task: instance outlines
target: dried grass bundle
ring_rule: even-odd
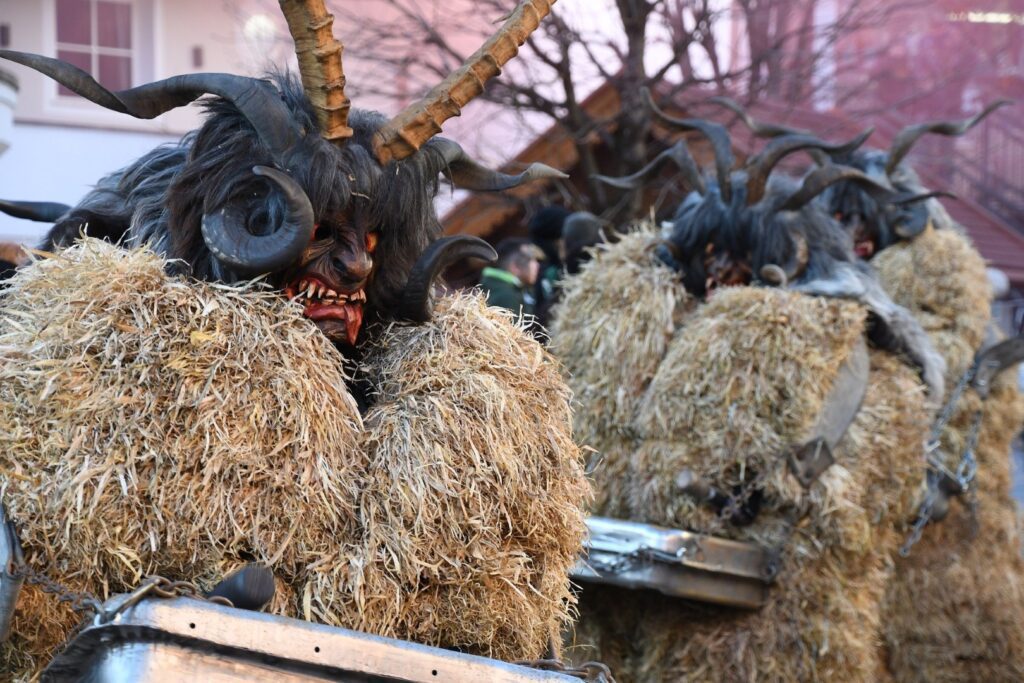
[[[18,273],[0,307],[0,484],[4,503],[19,522],[29,562],[72,589],[107,595],[129,589],[149,572],[208,585],[242,561],[263,560],[275,570],[280,590],[273,609],[279,613],[515,659],[536,657],[569,612],[568,571],[581,540],[586,489],[579,449],[571,441],[568,393],[555,363],[509,319],[486,308],[478,296],[446,299],[430,326],[386,330],[368,363],[381,395],[364,422],[346,386],[339,355],[296,306],[265,290],[193,282],[166,277],[162,260],[146,251],[123,251],[97,241],[90,241]],[[78,620],[53,600],[29,589],[19,604],[14,647],[6,647],[1,667],[19,676],[31,676]]]
[[[577,413],[575,425],[578,441],[597,447],[599,438],[609,434],[632,435],[632,421],[643,393],[659,367],[682,317],[693,305],[678,277],[654,255],[653,250],[660,240],[653,224],[642,224],[615,243],[597,246],[591,261],[584,266],[579,274],[564,281],[561,301],[552,313],[551,348],[566,366],[568,380],[578,403],[587,408]]]
[[[361,420],[345,383],[335,350],[301,315],[301,310],[272,293],[167,278],[162,259],[146,251],[127,252],[95,240],[18,272],[0,308],[0,475],[3,500],[19,526],[29,563],[71,589],[105,596],[134,587],[147,573],[211,582],[244,560],[268,562],[286,583],[298,582],[305,567],[355,536]],[[73,626],[64,607],[50,600],[31,619]],[[48,636],[28,645],[22,654],[44,655],[56,644]]]
[[[487,307],[481,295],[456,294],[440,300],[434,322],[415,327],[388,328],[366,361],[368,375],[378,394],[378,403],[365,417],[368,476],[359,498],[360,522],[365,531],[360,570],[353,577],[361,629],[509,660],[540,657],[549,641],[566,624],[574,601],[567,576],[579,554],[585,531],[583,512],[589,493],[580,451],[572,439],[570,396],[557,363],[500,309]]]
[[[948,366],[947,387],[951,388],[970,365],[985,336],[990,317],[991,286],[987,277],[985,261],[962,233],[952,230],[937,230],[930,227],[915,240],[896,244],[884,250],[872,261],[880,281],[895,303],[903,306],[912,312],[932,339],[936,349],[944,356]]]
[[[857,304],[812,298],[779,290],[740,288],[722,291],[682,320],[661,356],[649,384],[633,399],[634,413],[628,429],[635,449],[623,442],[604,454],[602,465],[612,471],[612,496],[598,489],[599,511],[637,520],[761,542],[782,550],[782,570],[765,609],[749,612],[684,603],[653,593],[586,587],[580,597],[580,621],[571,643],[573,659],[605,659],[622,681],[687,680],[874,680],[881,664],[878,652],[880,604],[903,522],[909,518],[924,472],[922,445],[928,428],[923,389],[912,370],[886,353],[873,353],[869,390],[859,414],[837,452],[838,462],[806,492],[789,473],[784,450],[805,439],[839,370],[864,330],[865,311]],[[674,478],[685,468],[726,492],[760,474],[765,492],[760,515],[749,528],[716,524],[714,513],[674,490]],[[614,354],[588,358],[578,343],[568,367],[583,367],[592,378],[619,371]],[[592,276],[589,284],[569,282],[594,311],[615,310],[614,306],[599,307],[611,279]],[[610,435],[622,432],[618,420],[602,430],[602,411],[584,403],[602,443],[616,444]],[[626,355],[632,336],[624,329],[617,343]],[[587,327],[587,316],[578,314],[568,333]],[[556,335],[556,349],[566,349]]]
[[[959,501],[954,502],[947,520],[928,527],[909,558],[897,560],[897,571],[887,591],[883,623],[889,670],[898,681],[1016,681],[1024,679],[1024,576],[1016,505],[1010,493],[1010,444],[1024,423],[1024,403],[1017,388],[1015,373],[1008,372],[999,379],[987,403],[978,447],[977,516]],[[929,229],[918,239],[886,249],[875,259],[883,285],[920,320],[949,365],[947,386],[953,387],[970,365],[990,323],[990,288],[982,257],[959,231]],[[941,438],[944,451],[958,458],[964,451],[973,414],[981,405],[977,396],[968,392]]]

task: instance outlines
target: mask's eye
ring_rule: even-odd
[[[321,240],[325,240],[331,238],[332,234],[331,229],[327,226],[323,224],[317,224],[315,228],[314,236],[314,240],[320,241]]]
[[[375,231],[371,231],[366,234],[366,248],[367,252],[373,254],[377,246],[379,239],[379,234]]]

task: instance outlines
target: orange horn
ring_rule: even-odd
[[[428,93],[422,100],[409,106],[376,133],[374,143],[375,153],[382,164],[411,156],[424,144],[440,132],[445,121],[460,114],[463,107],[482,93],[486,82],[500,73],[503,66],[517,54],[519,48],[550,12],[555,0],[524,0],[509,16],[502,28],[492,37],[461,67]]]
[[[322,136],[335,144],[341,144],[354,134],[348,123],[350,104],[344,92],[346,81],[342,64],[343,45],[335,39],[332,30],[334,17],[325,8],[324,0],[278,0],[288,25],[295,47],[303,88],[315,110]]]

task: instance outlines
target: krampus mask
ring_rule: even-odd
[[[836,183],[821,195],[820,200],[827,211],[843,224],[853,241],[855,254],[861,259],[869,260],[878,252],[897,242],[912,239],[923,232],[930,222],[939,227],[948,227],[950,220],[936,198],[954,196],[945,192],[931,192],[924,187],[916,173],[905,161],[905,157],[923,136],[930,133],[951,136],[963,135],[995,110],[1010,103],[1004,99],[991,104],[974,117],[961,121],[940,121],[908,126],[898,134],[889,150],[862,149],[826,154],[827,150],[811,152],[815,162],[821,166],[837,163],[858,169],[878,184],[892,191],[886,194],[866,191],[863,185],[844,181]],[[756,121],[737,103],[726,98],[713,98],[713,102],[734,111],[755,135],[768,138],[805,133],[788,127]]]
[[[299,55],[301,83],[280,74],[268,80],[221,74],[186,74],[119,92],[108,91],[77,67],[49,58],[2,49],[0,56],[40,71],[76,93],[104,107],[140,118],[151,118],[209,94],[206,123],[176,145],[156,149],[127,168],[108,177],[75,208],[7,202],[0,209],[29,218],[57,221],[43,247],[66,244],[84,233],[132,245],[147,244],[170,259],[177,259],[196,278],[232,282],[267,273],[271,284],[303,303],[305,314],[334,342],[356,344],[366,308],[382,319],[428,320],[429,296],[435,277],[455,260],[468,257],[492,259],[495,252],[479,239],[462,236],[435,241],[441,231],[432,203],[442,173],[458,188],[499,191],[538,178],[563,175],[538,163],[515,177],[491,171],[473,162],[455,142],[435,137],[444,123],[481,92],[487,80],[496,75],[548,13],[555,0],[524,0],[501,28],[470,60],[431,92],[390,121],[375,113],[349,109],[342,63],[342,46],[332,35],[333,18],[320,0],[279,0]]]
[[[661,154],[642,170],[626,178],[600,178],[615,187],[636,189],[669,161],[681,170],[684,182],[694,190],[686,197],[667,226],[658,256],[679,273],[689,293],[703,298],[719,287],[756,284],[789,287],[808,294],[853,299],[864,303],[871,313],[870,337],[876,345],[905,355],[920,371],[936,400],[943,394],[944,363],[910,313],[892,303],[869,271],[857,265],[848,235],[815,199],[840,181],[854,185],[881,202],[888,201],[892,191],[856,168],[829,163],[807,175],[801,183],[771,171],[787,155],[800,151],[840,156],[852,154],[870,136],[870,129],[847,143],[831,144],[807,134],[792,133],[776,136],[761,152],[751,157],[741,170],[732,170],[734,159],[728,131],[719,124],[698,119],[678,119],[665,115],[649,100],[653,112],[665,123],[681,130],[699,132],[711,142],[715,160],[714,177],[702,175],[683,140]]]

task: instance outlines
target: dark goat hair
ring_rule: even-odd
[[[850,241],[838,224],[813,202],[793,211],[776,209],[780,202],[797,190],[797,182],[777,174],[770,177],[766,198],[754,206],[747,206],[745,173],[733,173],[731,200],[724,200],[715,180],[707,179],[707,195],[691,192],[680,205],[665,232],[665,246],[658,254],[680,271],[686,289],[696,296],[704,296],[709,275],[704,264],[709,244],[715,253],[726,253],[748,262],[754,279],[759,279],[766,266],[784,266],[801,259],[801,252],[806,252],[806,263],[790,284],[828,277],[833,273],[835,263],[852,260]]]
[[[205,244],[200,229],[201,217],[231,203],[249,204],[248,229],[255,234],[265,234],[265,225],[276,225],[287,208],[275,185],[251,172],[255,165],[273,165],[273,159],[248,121],[234,105],[218,97],[204,102],[207,116],[203,125],[176,144],[157,148],[128,167],[107,177],[54,226],[43,247],[49,248],[70,243],[84,229],[87,234],[132,246],[146,244],[170,259],[179,259],[196,278],[232,282],[243,278],[215,258]],[[372,137],[386,121],[383,115],[354,109],[349,120],[355,136],[341,149],[315,134],[307,134],[286,161],[287,172],[306,191],[316,217],[342,214],[354,203],[362,203],[372,225],[379,226],[380,239],[375,256],[379,266],[367,289],[370,304],[379,312],[395,306],[417,257],[442,231],[432,204],[446,163],[432,140],[410,158],[381,167],[372,153]],[[306,131],[316,131],[315,115],[296,78],[277,73],[272,77],[296,122]]]
[[[853,232],[863,231],[862,237],[871,238],[876,253],[900,241],[911,239],[924,231],[930,221],[938,228],[952,227],[953,222],[941,204],[933,197],[944,193],[929,193],[911,167],[903,161],[889,176],[885,170],[889,155],[881,150],[859,150],[836,159],[837,162],[858,169],[879,183],[891,187],[893,191],[891,201],[884,201],[855,184],[842,182],[831,187],[821,195],[820,201],[827,211]]]

